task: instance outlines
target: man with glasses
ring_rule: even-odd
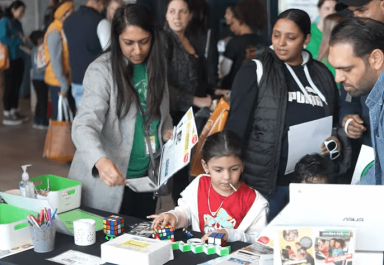
[[[367,95],[366,105],[369,111],[370,128],[372,145],[375,151],[375,162],[374,166],[370,168],[365,176],[361,181],[361,184],[373,184],[380,185],[384,184],[384,110],[382,107],[384,100],[384,24],[380,22],[367,18],[363,18],[349,17],[340,22],[334,29],[330,38],[329,61],[332,66],[336,69],[335,81],[343,84],[344,88],[351,96],[355,97]]]

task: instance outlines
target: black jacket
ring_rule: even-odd
[[[103,51],[97,34],[97,28],[100,22],[103,18],[95,9],[85,6],[81,6],[79,10],[68,17],[65,21],[63,26],[68,45],[69,53],[69,59],[71,71],[72,83],[81,84],[83,83],[85,72],[91,62]]]
[[[273,50],[268,48],[262,55],[260,59],[263,65],[263,75],[260,81],[260,86],[257,82],[256,71],[256,64],[252,61],[245,64],[239,71],[234,81],[231,97],[231,107],[229,117],[226,125],[226,129],[235,131],[243,139],[246,152],[246,160],[243,175],[243,180],[250,186],[262,192],[269,193],[273,191],[276,184],[281,153],[282,139],[285,121],[288,94],[284,72],[285,63],[278,59]],[[338,120],[338,95],[337,88],[332,75],[324,64],[314,60],[306,50],[302,52],[308,53],[307,62],[309,73],[314,83],[325,97],[328,104],[324,106],[325,117],[332,115],[335,126]]]

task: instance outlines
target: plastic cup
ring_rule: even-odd
[[[54,250],[55,240],[56,228],[55,224],[55,220],[48,226],[44,223],[40,228],[34,225],[35,226],[29,227],[34,247],[34,251],[38,253],[45,253]]]

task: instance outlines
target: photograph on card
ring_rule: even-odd
[[[316,264],[326,264],[345,265],[343,264],[351,265],[354,257],[355,249],[355,234],[353,230],[330,229],[331,230],[320,230],[315,240],[315,253]]]
[[[312,239],[312,232],[311,228],[302,228],[292,229],[288,228],[286,229],[278,231],[278,242],[281,264],[287,265],[292,264],[299,264],[308,265],[306,264],[314,265],[314,243]]]

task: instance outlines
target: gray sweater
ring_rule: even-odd
[[[50,62],[55,76],[59,82],[60,84],[61,92],[63,93],[67,93],[69,88],[69,87],[68,81],[65,75],[63,70],[62,57],[62,41],[61,34],[57,31],[53,31],[48,34],[47,39],[48,51],[49,49]]]
[[[107,157],[117,165],[121,173],[125,175],[127,171],[134,138],[135,124],[137,112],[137,106],[132,104],[127,115],[121,119],[116,115],[117,103],[117,88],[113,83],[111,66],[110,61],[110,53],[105,53],[90,64],[85,74],[83,85],[84,85],[84,95],[81,102],[81,107],[74,121],[72,129],[72,139],[77,149],[69,173],[69,178],[82,181],[82,205],[106,211],[118,213],[121,205],[124,190],[124,186],[120,186],[112,187],[107,185],[99,178],[95,163],[103,157]],[[165,131],[172,128],[172,120],[169,114],[169,97],[168,90],[166,87],[160,106],[161,117],[158,134],[160,140]]]

